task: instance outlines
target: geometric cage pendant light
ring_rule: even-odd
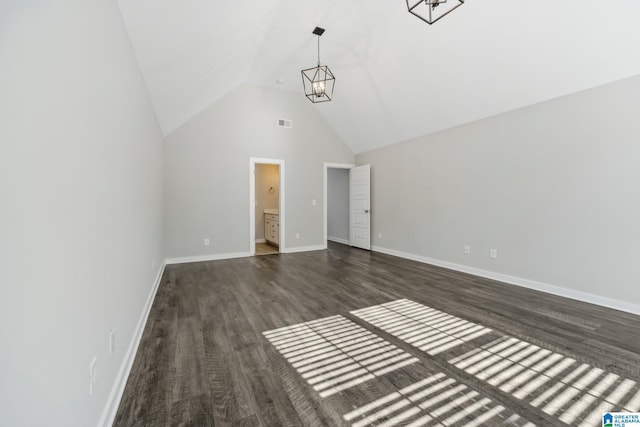
[[[463,4],[465,0],[407,0],[408,11],[428,24],[433,24]]]
[[[318,36],[318,58],[316,67],[305,69],[301,71],[305,95],[312,103],[327,102],[332,100],[335,82],[335,78],[328,66],[321,65],[320,60],[320,37],[325,30],[317,26],[312,33]]]

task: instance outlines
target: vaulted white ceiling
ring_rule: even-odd
[[[471,0],[431,27],[409,14],[404,0],[262,0],[234,1],[212,0],[119,0],[121,11],[163,132],[168,134],[243,82],[293,91],[303,96],[300,69],[316,66],[316,37],[311,32],[316,25],[327,29],[321,40],[321,61],[337,75],[333,102],[313,105],[355,153],[383,146],[639,74],[640,0],[560,0],[556,1],[508,0]]]

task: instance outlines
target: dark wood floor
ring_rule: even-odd
[[[419,263],[330,243],[329,250],[167,266],[164,274],[114,424],[118,426],[240,426],[495,425],[600,425],[600,412],[612,410],[640,411],[640,317]],[[389,306],[361,309],[396,301]]]

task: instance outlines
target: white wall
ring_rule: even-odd
[[[329,240],[349,241],[349,169],[329,168],[327,170],[327,234]]]
[[[354,158],[351,152],[316,112],[313,105],[302,94],[245,85],[239,87],[168,136],[165,145],[165,230],[166,254],[169,259],[249,252],[249,157],[285,159],[285,205],[286,218],[285,239],[287,248],[317,246],[323,246],[324,210],[323,202],[324,186],[324,162],[350,163]],[[279,116],[293,121],[293,129],[278,128],[275,123]],[[204,248],[202,240],[208,236],[212,245]],[[332,108],[330,103],[317,108]],[[295,233],[301,234],[296,240]],[[312,205],[314,198],[318,204]]]
[[[104,410],[133,333],[162,263],[162,138],[115,1],[110,0],[80,1],[67,0],[47,1],[3,0],[0,4],[0,174],[0,403],[0,426],[96,426]],[[97,385],[94,395],[89,396],[89,362],[97,355]],[[108,332],[114,327],[116,335],[115,355],[108,356]]]
[[[640,76],[490,118],[410,141],[358,155],[357,164],[372,164],[372,242],[375,246],[539,282],[567,289],[572,293],[584,293],[614,300],[612,305],[626,305],[627,310],[640,309],[640,271],[637,267],[640,251],[640,193],[637,188],[640,181]],[[490,247],[498,249],[498,259],[489,258]],[[463,245],[471,245],[471,255],[463,254]],[[384,235],[382,240],[377,238],[378,231]]]
[[[271,164],[256,164],[255,176],[256,182],[255,192],[256,198],[255,229],[255,238],[258,240],[265,238],[264,219],[264,209],[279,209],[279,166]],[[273,192],[269,191],[273,187]]]

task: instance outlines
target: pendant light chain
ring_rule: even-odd
[[[321,65],[320,58],[320,36],[317,36],[317,42],[318,58],[318,62],[317,63],[319,67]]]

